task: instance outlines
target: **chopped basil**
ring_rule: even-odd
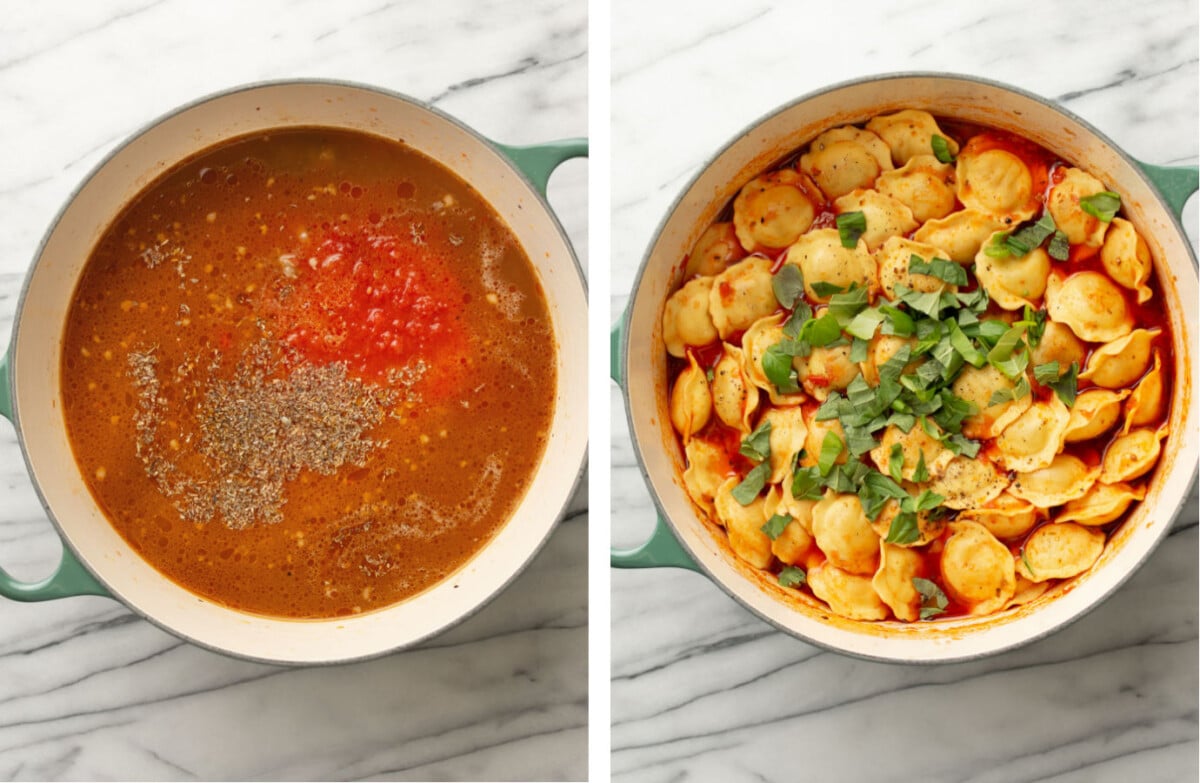
[[[1058,380],[1061,374],[1059,364],[1057,360],[1053,360],[1047,363],[1035,365],[1033,369],[1034,377],[1037,382],[1041,384],[1046,385],[1050,382]]]
[[[856,426],[848,424],[843,420],[843,430],[846,435],[846,447],[853,456],[859,456],[869,451],[878,445],[871,433],[871,428],[867,426]]]
[[[706,379],[710,384],[714,381],[715,373],[714,368],[710,367],[705,370]]]
[[[895,380],[900,377],[904,368],[910,363],[912,352],[912,348],[908,344],[904,345],[883,364],[879,367],[877,371],[881,379],[888,378]]]
[[[970,337],[977,339],[989,350],[1009,331],[1010,325],[998,319],[984,319],[975,324],[962,327],[963,333]]]
[[[769,441],[771,429],[771,421],[763,421],[755,430],[742,440],[739,449],[739,453],[754,462],[761,462],[768,459],[770,455],[770,446]]]
[[[940,406],[933,414],[934,421],[946,432],[957,433],[961,431],[962,423],[966,418],[979,412],[977,407],[973,402],[957,396],[948,388],[944,388],[939,391]]]
[[[865,213],[859,211],[838,214],[835,220],[842,246],[849,249],[855,248],[860,237],[866,231],[867,225]]]
[[[834,342],[841,337],[841,326],[835,316],[827,311],[822,317],[811,319],[805,323],[801,330],[799,339],[815,347],[824,347]]]
[[[888,462],[888,470],[891,477],[898,482],[902,480],[903,457],[903,448],[900,442],[892,445],[889,455]]]
[[[804,294],[804,283],[800,268],[794,264],[785,263],[772,277],[772,288],[777,302],[786,309],[792,309]]]
[[[916,417],[909,412],[903,411],[896,411],[889,416],[887,420],[887,425],[894,425],[906,434],[911,431],[912,427],[916,424]],[[901,401],[898,401],[892,404],[894,408]]]
[[[912,480],[915,483],[924,483],[930,479],[925,459],[924,451],[922,448],[919,453],[919,458],[913,473]]]
[[[791,314],[783,326],[782,331],[785,336],[793,340],[799,337],[804,324],[811,319],[813,314],[810,306],[802,299],[796,301],[796,302]]]
[[[837,458],[841,453],[844,447],[843,441],[836,433],[829,431],[825,434],[822,444],[817,466],[821,476],[827,476],[830,472]]]
[[[842,406],[847,402],[840,392],[834,391],[829,394],[824,402],[818,408],[814,414],[815,421],[824,421],[839,418],[843,413]]]
[[[938,161],[945,164],[954,163],[956,159],[950,149],[948,140],[942,136],[934,133],[931,137],[931,147],[934,155]]]
[[[938,318],[943,305],[942,291],[930,292],[919,292],[902,285],[896,285],[895,290],[898,299],[915,311],[922,313],[934,319]]]
[[[948,605],[948,599],[942,590],[932,581],[918,577],[914,577],[911,582],[921,596],[922,602],[919,615],[921,620],[928,620],[945,612]]]
[[[888,543],[901,545],[913,543],[919,539],[920,535],[918,521],[916,513],[905,511],[899,511],[891,521],[887,535],[884,540]]]
[[[763,353],[762,366],[764,374],[775,387],[780,394],[791,394],[799,391],[798,375],[792,364],[793,354],[793,348],[786,344],[792,341],[784,340],[771,346]]]
[[[978,441],[969,439],[958,433],[954,433],[946,440],[945,444],[952,453],[969,458],[974,458],[978,453],[982,444]]]
[[[1052,259],[1060,261],[1068,261],[1070,253],[1070,244],[1066,235],[1060,230],[1056,230],[1052,236],[1051,240],[1048,246],[1048,253]]]
[[[987,358],[985,354],[976,348],[972,340],[966,336],[955,321],[947,321],[949,332],[949,340],[951,345],[965,361],[977,368],[984,366],[987,362]]]
[[[818,297],[825,298],[841,292],[845,290],[845,286],[840,286],[823,281],[816,281],[811,283],[811,287]]]
[[[777,539],[792,520],[791,515],[782,515],[776,514],[771,517],[760,529],[773,541]]]
[[[891,305],[881,304],[878,309],[886,316],[882,330],[882,334],[906,337],[914,335],[915,327],[913,319],[905,312]]]
[[[1003,232],[999,232],[992,235],[991,239],[983,246],[983,250],[986,255],[992,258],[1006,258],[1011,256],[1012,252],[1007,243],[1009,235]]]
[[[1023,311],[1022,319],[1013,326],[1026,326],[1026,340],[1030,347],[1038,347],[1044,331],[1047,314],[1046,310],[1035,310],[1026,304]]]
[[[849,353],[849,361],[855,363],[865,362],[868,358],[869,340],[855,336],[851,343],[851,349]]]
[[[795,468],[791,488],[793,498],[799,500],[803,499],[816,500],[821,499],[821,478],[817,466],[812,466],[805,468]]]
[[[1059,399],[1068,407],[1073,407],[1077,394],[1077,379],[1079,367],[1078,362],[1073,362],[1066,372],[1060,374],[1058,361],[1051,362],[1034,366],[1034,376],[1038,383],[1054,390]]]
[[[877,329],[887,316],[878,308],[871,307],[858,312],[845,328],[846,332],[852,336],[864,340],[872,339]]]
[[[1021,340],[1026,330],[1026,326],[1018,324],[1010,328],[1006,332],[989,352],[987,358],[989,363],[1008,377],[1013,380],[1023,373],[1028,362],[1028,355]]]
[[[993,392],[988,403],[989,407],[995,405],[1018,400],[1031,393],[1030,388],[1027,378],[1022,376],[1013,388],[1009,389],[999,389]]]
[[[1005,243],[1014,251],[1019,250],[1023,252],[1014,252],[1013,255],[1024,256],[1040,245],[1057,230],[1054,220],[1047,209],[1035,223],[1025,225],[1012,233]]]
[[[778,577],[779,584],[784,587],[798,587],[804,584],[806,579],[806,574],[803,569],[795,566],[786,566],[780,573]]]
[[[1109,191],[1104,191],[1099,193],[1080,198],[1079,203],[1081,209],[1086,213],[1105,223],[1111,222],[1120,208],[1121,202],[1119,194]]]
[[[832,295],[828,304],[827,315],[832,315],[837,321],[839,325],[843,327],[851,323],[855,316],[867,306],[869,291],[864,287],[852,287],[847,291]]]
[[[769,462],[764,461],[752,469],[746,476],[730,493],[741,506],[746,506],[753,502],[764,486],[771,471]]]
[[[954,285],[967,285],[968,279],[965,268],[952,261],[936,257],[927,263],[919,256],[914,254],[910,256],[909,272],[915,274],[924,274]]]

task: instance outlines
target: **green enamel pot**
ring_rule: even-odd
[[[558,164],[587,154],[587,140],[574,139],[520,147],[495,144],[455,119],[412,98],[373,87],[342,82],[307,80],[244,85],[188,104],[150,123],[115,149],[85,179],[58,214],[37,251],[18,302],[10,346],[0,365],[0,412],[13,423],[35,489],[64,543],[62,560],[53,573],[41,581],[23,582],[0,570],[0,595],[19,601],[41,601],[81,595],[111,596],[170,632],[210,649],[249,659],[284,664],[323,664],[368,658],[419,643],[476,612],[516,577],[543,545],[566,506],[582,472],[586,453],[586,291],[582,271],[564,231],[545,200],[546,183]],[[546,450],[524,498],[494,539],[453,575],[420,594],[383,610],[347,618],[297,621],[246,614],[197,596],[160,574],[125,542],[99,510],[74,460],[60,407],[60,357],[67,307],[92,246],[129,201],[171,166],[224,140],[254,132],[297,126],[344,128],[402,141],[456,173],[489,203],[513,231],[535,267],[548,302],[558,349],[554,416]]]
[[[610,553],[614,568],[678,567],[699,571],[754,613],[789,634],[829,649],[869,659],[905,662],[933,662],[972,659],[1021,646],[1055,631],[1090,610],[1120,586],[1144,561],[1167,534],[1192,485],[1200,450],[1200,408],[1192,385],[1197,377],[1198,297],[1196,261],[1178,219],[1186,200],[1198,189],[1198,169],[1154,166],[1136,161],[1095,128],[1051,101],[1017,88],[973,77],[927,73],[902,73],[859,79],[826,88],[789,103],[753,123],[717,152],[681,192],[648,246],[625,315],[612,332],[612,378],[622,387],[635,454],[659,516],[650,538],[639,547]],[[1025,137],[1094,174],[1122,194],[1123,209],[1151,249],[1173,337],[1174,364],[1170,432],[1145,500],[1132,512],[1092,570],[1051,590],[1034,602],[993,616],[959,618],[931,623],[857,622],[835,617],[814,599],[801,600],[764,573],[741,563],[700,516],[683,487],[684,456],[669,423],[666,353],[662,343],[661,322],[665,300],[681,282],[682,260],[705,229],[745,183],[828,128],[857,123],[904,108],[921,109],[940,116],[1003,129]]]

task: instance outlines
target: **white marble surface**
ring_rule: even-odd
[[[1194,493],[1171,534],[1136,577],[1096,611],[1058,634],[1020,650],[979,662],[926,668],[868,663],[824,652],[773,630],[697,574],[672,569],[612,572],[612,772],[621,781],[734,780],[937,781],[1197,781],[1197,501]],[[1192,0],[1120,2],[1019,0],[997,5],[944,0],[802,4],[613,0],[613,316],[619,317],[648,241],[671,201],[709,155],[750,121],[797,95],[849,77],[899,70],[945,70],[988,76],[1056,99],[1106,132],[1130,153],[1151,163],[1197,163],[1197,6]],[[620,394],[611,391],[613,544],[630,547],[646,538],[654,514],[629,444]],[[1197,224],[1194,197],[1184,220],[1194,244]]]
[[[182,643],[106,599],[83,598],[28,605],[0,601],[0,779],[581,779],[587,772],[587,482],[583,482],[566,518],[537,559],[508,591],[471,620],[416,650],[361,664],[308,670],[280,669],[231,660]],[[320,76],[372,83],[428,100],[500,142],[527,143],[586,134],[586,3],[539,0],[521,4],[441,0],[434,5],[376,0],[235,3],[210,0],[5,3],[0,25],[0,342],[6,345],[17,292],[36,245],[60,204],[100,157],[136,128],[182,102],[238,83],[291,76]],[[28,482],[11,427],[0,423],[0,564],[22,578],[44,577],[57,560],[58,544]],[[586,162],[566,164],[551,182],[550,200],[586,261]]]

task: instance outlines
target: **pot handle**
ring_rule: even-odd
[[[1139,166],[1150,180],[1157,188],[1165,201],[1177,217],[1182,217],[1183,208],[1190,196],[1200,188],[1200,168],[1193,166],[1173,167],[1161,166],[1138,161]]]
[[[610,563],[613,568],[624,568],[676,567],[701,572],[695,562],[678,541],[663,517],[658,515],[653,533],[648,540],[640,546],[626,550],[610,549]],[[620,350],[623,343],[625,316],[612,327],[610,334],[610,377],[619,387],[624,388],[621,370]]]
[[[538,191],[544,196],[550,176],[557,167],[570,159],[588,156],[588,140],[583,138],[561,140],[526,146],[512,146],[498,143],[494,145],[509,158],[529,179]]]
[[[77,559],[64,542],[61,561],[52,575],[39,581],[27,582],[16,579],[0,568],[0,596],[19,601],[28,602],[42,601],[82,595],[111,596],[108,592]],[[9,420],[13,421],[11,377],[9,369],[11,354],[7,353],[0,357],[0,415]]]

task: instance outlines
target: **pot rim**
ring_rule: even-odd
[[[1112,151],[1132,169],[1154,195],[1160,208],[1182,239],[1194,268],[1199,264],[1179,218],[1166,202],[1158,187],[1146,175],[1137,161],[1099,129],[1054,101],[1019,87],[982,77],[945,71],[898,71],[852,78],[813,90],[768,111],[747,124],[705,160],[683,186],[659,222],[648,243],[628,298],[622,320],[626,323],[632,311],[631,305],[642,285],[655,247],[663,232],[693,186],[729,150],[767,122],[801,104],[830,93],[862,84],[916,78],[943,81],[969,82],[1012,93],[1041,104],[1079,125]],[[940,656],[936,658],[900,658],[848,650],[817,640],[770,617],[742,599],[714,573],[683,536],[679,535],[675,520],[668,514],[651,481],[636,430],[627,383],[620,388],[625,405],[626,422],[638,468],[658,515],[669,527],[676,540],[708,580],[742,607],[778,630],[811,645],[843,655],[874,662],[929,665],[966,662],[994,656],[1038,641],[1065,628],[1095,610],[1139,570],[1173,529],[1175,519],[1200,479],[1200,475],[1194,470],[1181,501],[1171,512],[1172,523],[1162,527],[1141,558],[1082,610],[1058,623],[989,650],[972,654]],[[631,332],[627,327],[621,336],[619,365],[623,378],[629,378]]]
[[[588,451],[586,445],[564,501],[554,514],[552,522],[524,559],[494,590],[465,612],[447,620],[421,636],[391,647],[357,656],[316,661],[303,661],[242,654],[186,634],[144,611],[113,588],[109,582],[93,568],[64,530],[50,506],[31,464],[20,416],[19,397],[16,393],[19,368],[15,354],[28,290],[47,243],[82,190],[118,155],[139,138],[168,120],[207,103],[241,93],[280,87],[308,86],[345,88],[367,92],[415,106],[464,132],[497,156],[525,185],[550,220],[570,259],[573,272],[587,297],[587,281],[571,241],[545,196],[516,164],[496,143],[460,120],[426,102],[403,93],[374,85],[348,80],[312,77],[261,80],[244,83],[209,93],[179,105],[140,125],[105,154],[71,190],[56,212],[35,249],[18,294],[8,346],[11,420],[30,482],[45,513],[62,545],[110,595],[128,609],[159,628],[191,644],[231,658],[284,667],[333,666],[370,660],[418,646],[475,615],[507,589],[541,551],[566,514],[588,464]],[[262,617],[209,601],[225,611],[243,616]],[[460,566],[460,570],[484,549],[486,545]],[[399,603],[420,599],[421,592]],[[324,621],[300,619],[295,622],[311,623]],[[375,611],[387,611],[393,604]],[[326,618],[330,622],[345,618]],[[453,171],[452,166],[438,163]],[[270,618],[283,621],[289,618]]]

